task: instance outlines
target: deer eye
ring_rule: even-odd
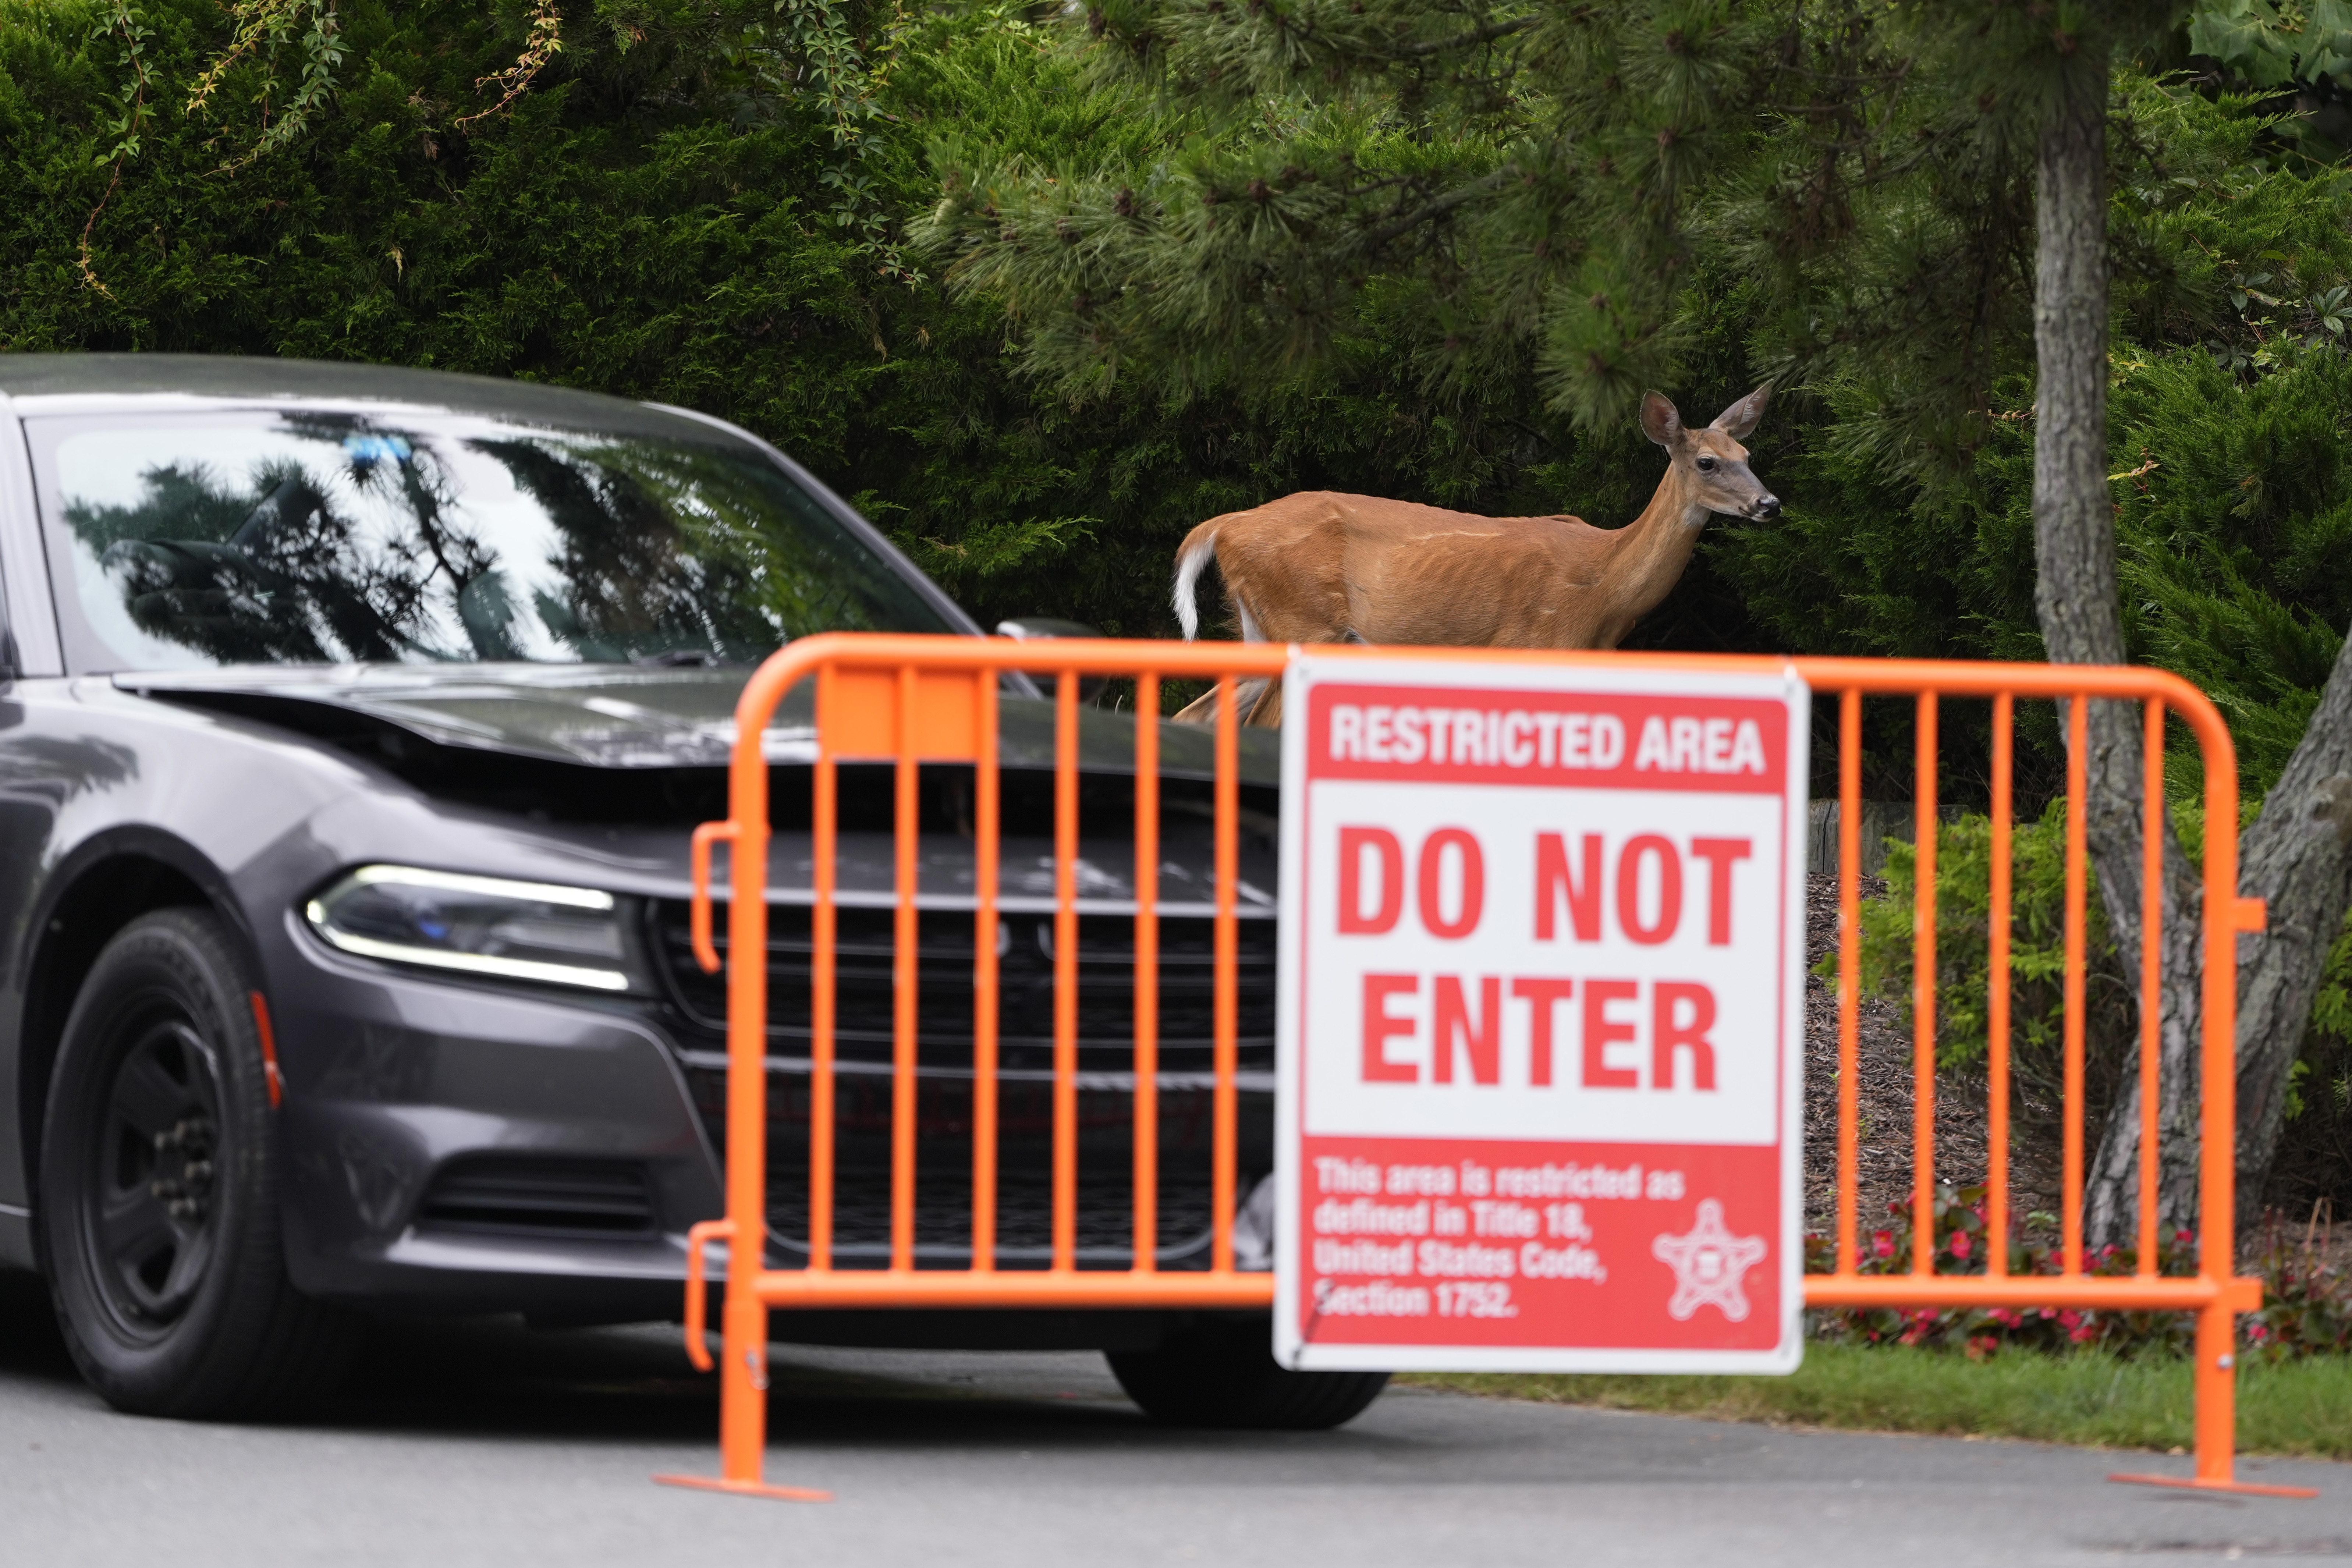
[[[1696,467],[1700,472],[1710,473],[1717,471],[1717,460],[1710,456],[1701,456],[1696,459]]]

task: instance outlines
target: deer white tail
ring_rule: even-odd
[[[1173,605],[1186,642],[1197,639],[1199,618],[1194,591],[1200,575],[1215,552],[1215,530],[1209,525],[1195,529],[1180,550],[1173,589]]]

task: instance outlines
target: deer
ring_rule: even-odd
[[[1646,392],[1639,413],[1642,429],[1668,454],[1668,467],[1647,507],[1633,521],[1617,529],[1598,528],[1575,516],[1487,518],[1411,502],[1324,491],[1301,492],[1203,521],[1178,550],[1173,603],[1186,641],[1198,637],[1197,581],[1210,561],[1217,563],[1244,640],[1576,649],[1613,648],[1676,584],[1711,514],[1769,521],[1782,505],[1750,469],[1746,441],[1765,414],[1769,383],[1733,404],[1705,428],[1687,427],[1672,400]],[[1279,726],[1280,685],[1250,681],[1240,701],[1248,725]],[[1210,722],[1215,718],[1213,691],[1176,714],[1177,722]]]

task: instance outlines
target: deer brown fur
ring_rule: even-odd
[[[1328,492],[1301,492],[1201,523],[1178,552],[1174,604],[1188,641],[1198,634],[1194,585],[1211,558],[1216,562],[1245,640],[1550,648],[1612,648],[1674,588],[1710,513],[1764,519],[1778,515],[1781,504],[1751,472],[1744,442],[1765,413],[1769,386],[1758,388],[1702,429],[1687,428],[1669,399],[1647,393],[1640,414],[1643,432],[1667,451],[1670,465],[1645,510],[1622,529],[1599,529],[1573,516],[1488,518],[1403,501]],[[1253,691],[1244,706],[1253,725],[1279,723],[1279,687]],[[1213,692],[1178,715],[1181,721],[1213,719]]]

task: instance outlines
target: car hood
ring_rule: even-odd
[[[725,766],[736,740],[735,704],[751,672],[739,668],[653,668],[604,665],[478,664],[458,666],[235,667],[216,669],[118,673],[111,681],[124,691],[188,701],[233,700],[236,710],[262,719],[276,704],[310,704],[361,714],[439,744],[601,768],[625,769]],[[1050,768],[1054,762],[1054,703],[1007,692],[1000,699],[1000,762],[1008,768]],[[1132,715],[1088,708],[1079,713],[1079,765],[1095,773],[1132,772],[1136,725]],[[804,681],[786,694],[763,738],[762,751],[772,764],[813,762],[815,754],[813,684]],[[1163,722],[1160,731],[1161,769],[1171,776],[1212,778],[1214,771],[1213,733],[1208,728]],[[1269,730],[1244,730],[1240,747],[1243,781],[1268,785],[1279,783],[1278,738]]]

